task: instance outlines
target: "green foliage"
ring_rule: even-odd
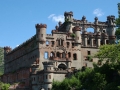
[[[1,82],[0,83],[0,90],[9,90],[10,84],[5,83]]]
[[[1,46],[0,48],[0,75],[2,75],[4,71],[4,50]]]
[[[87,56],[87,57],[89,61],[92,61],[93,57],[90,55]]]
[[[54,82],[53,85],[53,90],[84,90],[82,89],[89,90],[120,90],[120,44],[114,44],[112,45],[107,45],[101,46],[99,52],[94,56],[100,59],[98,60],[103,63],[102,64],[101,66],[100,66],[95,63],[93,64],[94,68],[93,69],[87,68],[84,70],[80,70],[82,71],[78,72],[70,78],[67,78],[61,82]]]
[[[74,38],[75,37],[77,36],[73,33],[69,35]]]

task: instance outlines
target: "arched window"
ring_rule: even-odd
[[[67,67],[65,64],[59,64],[58,68],[60,68],[64,70],[68,68]]]
[[[77,60],[77,54],[75,52],[73,55],[73,60]]]
[[[60,57],[60,53],[58,51],[57,53],[57,57]]]
[[[68,57],[70,58],[71,57],[71,53],[69,51],[68,53]]]
[[[49,45],[49,41],[46,41],[46,45]]]
[[[55,55],[54,52],[51,52],[50,55],[52,57],[56,56]]]
[[[62,58],[65,58],[65,52],[62,53]]]
[[[48,52],[45,52],[44,54],[44,58],[47,59],[48,59]]]

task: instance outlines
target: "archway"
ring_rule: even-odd
[[[63,70],[67,69],[67,66],[64,64],[60,64],[59,63],[58,68],[62,68]]]

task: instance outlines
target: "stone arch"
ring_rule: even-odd
[[[58,68],[63,69],[63,70],[67,69],[67,67],[64,63],[60,63],[58,66]]]

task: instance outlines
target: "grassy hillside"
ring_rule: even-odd
[[[4,65],[3,67],[4,61],[3,62],[4,59],[4,50],[1,46],[0,49],[0,75],[3,74],[4,70]]]

